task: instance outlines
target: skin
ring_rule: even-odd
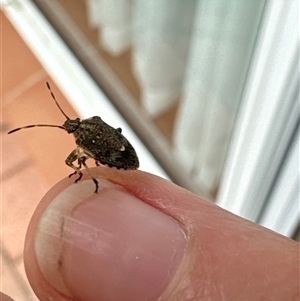
[[[186,249],[181,263],[175,275],[161,296],[160,301],[229,300],[266,301],[299,300],[299,266],[300,260],[298,243],[260,226],[239,217],[215,205],[200,198],[196,195],[165,180],[150,174],[140,171],[120,171],[108,168],[95,168],[90,171],[98,178],[103,178],[113,183],[120,185],[137,198],[176,220],[182,228],[186,236]],[[38,266],[34,246],[34,239],[37,225],[44,211],[56,195],[72,184],[74,180],[67,178],[60,182],[43,198],[36,211],[29,226],[26,239],[24,256],[25,266],[28,278],[33,288],[40,300],[78,301],[79,299],[65,297],[51,286],[44,278]],[[11,300],[2,296],[3,301]],[[83,178],[87,178],[86,173]]]

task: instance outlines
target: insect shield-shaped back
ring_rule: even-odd
[[[72,151],[65,161],[67,165],[74,169],[74,172],[69,177],[77,173],[79,177],[75,180],[75,184],[81,179],[83,175],[80,169],[83,165],[94,182],[96,187],[94,193],[98,193],[98,182],[92,174],[86,164],[86,160],[90,158],[94,159],[97,166],[101,164],[120,169],[138,169],[139,165],[139,161],[136,153],[133,147],[121,133],[121,128],[115,129],[104,122],[100,117],[96,116],[81,121],[79,118],[71,119],[64,113],[51,90],[49,83],[47,81],[47,86],[57,106],[66,119],[65,123],[61,126],[57,125],[39,124],[25,126],[17,128],[7,133],[10,134],[19,130],[34,127],[55,127],[65,130],[70,134],[74,135],[77,147]],[[72,164],[77,160],[78,166]]]
[[[137,169],[139,166],[138,158],[134,149],[125,137],[121,133],[121,128],[115,129],[107,124],[98,116],[95,116],[88,119],[82,120],[77,129],[73,133],[77,145],[83,150],[85,154],[94,159],[99,163],[120,169]],[[67,120],[63,126],[67,129],[70,125],[71,120]]]

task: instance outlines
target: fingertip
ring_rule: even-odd
[[[157,181],[156,177],[138,171],[114,171],[98,168],[92,170],[99,183],[99,194],[94,194],[93,182],[85,176],[78,184],[73,184],[72,180],[66,178],[53,187],[44,197],[38,206],[32,218],[27,231],[24,254],[25,268],[29,281],[38,297],[42,300],[53,298],[57,300],[99,300],[100,296],[106,300],[119,300],[121,296],[127,300],[141,300],[146,293],[148,300],[156,300],[163,292],[175,274],[184,254],[186,238],[180,224],[169,215],[165,215],[158,209],[162,204],[155,206],[155,199],[158,195],[159,185],[151,192],[153,186],[143,187],[143,182]],[[117,285],[119,295],[111,296],[112,292]],[[96,235],[92,241],[86,240],[90,235]],[[109,271],[118,270],[117,274]],[[146,198],[140,199],[141,194]],[[86,235],[81,235],[84,230]],[[89,248],[85,250],[88,243]]]
[[[123,300],[118,296],[109,295],[115,290],[121,290],[123,296],[134,293],[134,297],[125,300],[142,300],[140,292],[134,288],[130,282],[137,275],[151,282],[144,271],[139,269],[138,262],[147,267],[153,267],[152,273],[157,273],[154,269],[170,265],[169,258],[175,258],[173,269],[162,287],[149,300],[156,300],[159,293],[162,301],[179,300],[187,300],[191,294],[198,296],[204,290],[210,298],[221,298],[221,294],[230,300],[234,300],[238,296],[242,296],[244,300],[253,300],[253,296],[271,296],[275,300],[297,294],[297,277],[299,261],[299,246],[295,242],[230,213],[184,189],[179,187],[164,179],[139,171],[119,171],[103,167],[90,169],[101,184],[102,189],[98,196],[94,194],[94,184],[85,174],[80,184],[73,184],[73,179],[66,178],[52,188],[45,196],[34,213],[27,232],[24,256],[26,271],[30,282],[40,300],[79,300],[98,301],[102,296],[106,301]],[[135,266],[139,272],[124,278],[112,289],[109,279],[115,280],[113,270],[118,276],[121,269],[126,269],[124,263],[131,268]],[[100,289],[95,277],[87,277],[90,270],[106,285]],[[282,287],[281,294],[274,292],[274,281]],[[173,243],[165,245],[163,253],[158,250],[165,243],[163,238],[168,239]],[[150,239],[150,245],[143,245],[143,232],[145,237]],[[86,293],[80,285],[85,279],[86,277]],[[153,261],[152,253],[161,258],[161,261]],[[148,224],[137,226],[131,220]],[[164,277],[164,270],[157,270],[160,277]],[[117,192],[118,197],[112,197],[113,189]],[[265,275],[276,275],[271,279],[266,279]],[[92,254],[95,258],[86,257],[86,253]],[[99,274],[99,269],[103,270],[106,274]],[[55,201],[59,194],[64,196]],[[173,248],[173,255],[167,252]],[[152,221],[159,221],[155,226]],[[153,210],[160,211],[158,215]],[[37,239],[40,243],[37,249]],[[73,248],[83,243],[79,248]]]

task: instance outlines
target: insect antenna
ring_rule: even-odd
[[[41,124],[38,124],[34,125],[30,125],[17,128],[12,130],[7,133],[10,134],[23,129],[35,127],[54,127],[59,128],[65,130],[66,130],[63,126],[55,125]]]
[[[66,119],[70,120],[70,119],[65,113],[60,106],[56,99],[54,94],[51,89],[50,85],[47,81],[46,83],[47,87],[49,90],[51,95],[55,102],[57,106],[61,112],[66,118]]]
[[[65,130],[67,130],[62,126],[57,125],[41,124],[37,124],[33,125],[29,125],[17,128],[12,130],[7,133],[10,134],[23,129],[35,127],[54,127],[59,128]],[[53,92],[52,91],[49,83],[47,81],[46,83],[47,87],[49,90],[51,94],[51,95],[55,102],[57,106],[61,112],[66,118],[67,120],[71,120],[70,119],[65,113],[60,106],[55,97]]]

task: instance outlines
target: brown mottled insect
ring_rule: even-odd
[[[97,166],[101,164],[120,169],[138,169],[139,165],[139,161],[136,153],[133,147],[121,133],[122,131],[120,127],[116,129],[110,126],[97,116],[82,120],[78,118],[74,119],[70,119],[61,108],[56,99],[52,91],[48,82],[47,81],[47,86],[57,106],[61,112],[66,118],[66,120],[62,126],[57,125],[39,124],[25,126],[14,129],[7,133],[10,134],[19,130],[34,127],[56,127],[65,130],[70,134],[73,133],[77,147],[72,151],[65,161],[66,164],[75,170],[69,177],[78,173],[79,177],[75,181],[76,184],[82,177],[81,168],[83,164],[96,186],[95,191],[96,194],[98,191],[98,182],[93,176],[85,162],[89,158],[94,159]],[[72,163],[77,160],[79,166],[76,166]]]

